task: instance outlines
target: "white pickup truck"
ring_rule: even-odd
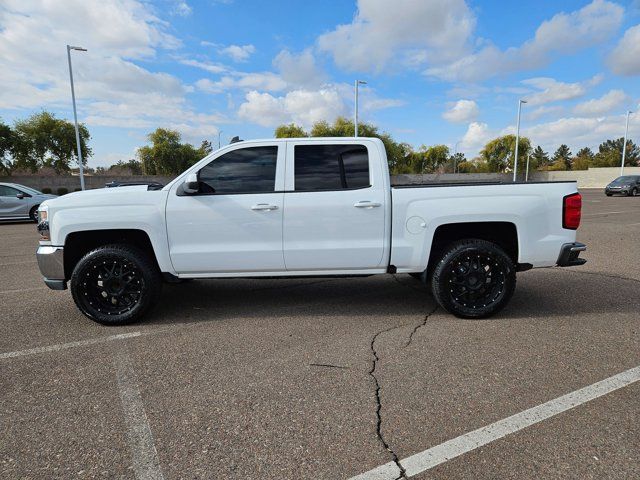
[[[164,187],[132,186],[77,192],[41,204],[38,229],[42,237],[36,256],[45,282],[51,289],[65,289],[68,281],[76,306],[92,320],[106,324],[121,324],[137,320],[158,301],[163,281],[204,278],[346,276],[407,273],[430,285],[434,297],[444,309],[462,318],[486,317],[505,307],[515,290],[516,272],[538,267],[581,265],[586,261],[578,256],[587,247],[575,241],[581,213],[581,197],[574,182],[391,185],[385,149],[381,141],[374,138],[305,138],[247,141],[231,144],[204,158]]]

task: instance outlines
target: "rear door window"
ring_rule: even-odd
[[[295,145],[294,150],[294,185],[295,191],[329,191],[366,188],[370,186],[368,150],[364,145],[352,144],[337,144],[335,145]]]

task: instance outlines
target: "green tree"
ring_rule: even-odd
[[[56,118],[54,114],[45,111],[33,115],[25,120],[16,121],[14,128],[14,168],[28,169],[34,172],[43,167],[52,167],[58,173],[71,171],[72,163],[78,164],[75,129],[73,124],[65,120]],[[87,158],[92,155],[92,151],[88,146],[90,135],[87,128],[81,123],[79,129],[80,142],[84,165],[87,161]]]
[[[490,172],[502,172],[513,171],[516,139],[515,135],[506,135],[492,140],[486,144],[480,153],[481,160],[487,163]],[[531,144],[529,139],[525,137],[520,137],[518,144],[518,171],[522,172],[525,165],[527,156],[531,153]]]
[[[13,155],[14,145],[14,133],[9,125],[7,125],[0,121],[0,172],[10,176],[12,166],[11,157]]]
[[[622,151],[624,142],[624,138],[621,138],[613,140],[610,139],[600,144],[597,155],[596,153],[593,160],[594,167],[616,167],[621,165],[622,157]],[[640,158],[640,148],[634,144],[632,140],[628,139],[626,147],[625,166],[638,166]]]
[[[203,157],[201,150],[188,143],[181,143],[181,135],[178,131],[163,128],[159,128],[148,135],[148,139],[151,145],[144,146],[139,148],[137,154],[144,173],[150,175],[177,175],[194,164]]]
[[[121,160],[115,164],[110,166],[108,170],[109,173],[123,174],[134,175],[142,175],[142,166],[141,162],[135,159],[131,159],[127,161]],[[95,173],[98,173],[97,169]],[[103,171],[104,174],[104,168]]]
[[[534,160],[538,168],[548,167],[550,164],[550,160],[548,154],[538,145],[533,151],[531,155],[531,160]]]
[[[565,170],[571,170],[571,160],[572,154],[570,148],[565,144],[559,146],[552,158],[552,165],[550,170],[560,171]]]
[[[463,152],[458,152],[455,154],[450,156],[447,162],[446,170],[451,172],[456,173],[460,172],[459,167],[462,163],[467,163],[467,160]]]
[[[446,164],[449,159],[449,148],[445,145],[428,146],[422,145],[417,153],[419,165],[417,165],[418,169],[417,173],[432,173],[437,171]]]
[[[591,149],[587,147],[580,149],[576,155],[572,160],[572,170],[587,170],[591,165],[593,161],[594,155]]]
[[[205,139],[201,143],[201,145],[199,149],[198,148],[199,154],[202,158],[208,155],[213,151],[213,147],[210,141]]]
[[[308,137],[308,133],[304,131],[302,127],[298,126],[293,123],[288,124],[284,124],[277,127],[275,131],[275,138],[297,138]]]

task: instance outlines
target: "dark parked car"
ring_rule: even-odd
[[[640,175],[632,175],[628,176],[620,176],[605,187],[605,194],[610,197],[614,194],[619,194],[629,196],[637,196],[640,192]]]

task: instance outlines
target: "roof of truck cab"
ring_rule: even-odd
[[[280,141],[284,142],[287,141],[350,141],[373,140],[380,140],[376,137],[368,137],[361,136],[357,137],[305,137],[283,138],[273,138],[259,139],[241,140],[241,141],[226,145],[226,146],[239,144],[246,143],[254,143]]]

